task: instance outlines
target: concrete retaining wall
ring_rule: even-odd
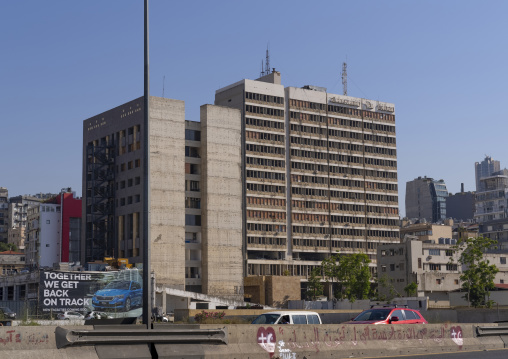
[[[195,354],[202,358],[227,359],[248,357],[252,359],[259,358],[278,358],[283,359],[310,358],[346,358],[352,356],[391,356],[409,354],[420,354],[463,351],[472,350],[501,349],[505,347],[503,342],[499,336],[474,337],[474,324],[406,325],[337,325],[287,325],[273,326],[251,325],[226,325],[228,345],[162,344],[155,345],[160,358],[185,358]],[[49,327],[0,327],[0,358],[19,358],[56,359],[79,358],[95,359],[106,358],[93,346],[71,347],[56,350],[55,326]],[[199,325],[200,329],[217,329],[218,325]],[[74,327],[81,330],[93,330],[91,326]],[[168,325],[168,328],[177,329],[178,325]]]

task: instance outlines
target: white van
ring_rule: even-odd
[[[252,324],[268,324],[272,325],[283,324],[322,324],[321,319],[318,313],[314,312],[306,311],[275,311],[269,312],[259,315],[256,319],[253,320]]]

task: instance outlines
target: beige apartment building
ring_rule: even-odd
[[[246,276],[265,275],[287,275],[307,277],[312,269],[320,266],[322,260],[336,253],[366,252],[372,261],[372,269],[374,273],[378,245],[399,241],[399,228],[395,117],[393,104],[328,93],[324,88],[312,86],[299,88],[282,86],[280,73],[275,71],[257,80],[245,79],[216,91],[215,104],[240,109],[242,114],[242,154],[244,217],[244,252]]]
[[[243,298],[241,192],[240,114],[237,110],[217,106],[205,105],[201,107],[201,122],[185,121],[184,102],[164,98],[150,97],[150,160],[151,268],[155,273],[157,285],[234,298]],[[105,257],[128,258],[131,264],[141,265],[143,252],[143,169],[143,99],[142,97],[83,121],[83,209],[82,244],[83,262],[101,261]]]
[[[400,231],[400,238],[403,239],[407,236],[414,236],[418,237],[422,241],[433,241],[436,243],[446,244],[450,244],[453,237],[453,227],[452,229],[453,221],[451,220],[446,220],[444,224],[437,224],[425,222],[426,223],[412,223],[403,219],[402,224]]]

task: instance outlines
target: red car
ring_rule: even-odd
[[[414,309],[395,307],[380,307],[378,308],[372,308],[361,313],[358,316],[343,324],[428,324],[419,311]]]

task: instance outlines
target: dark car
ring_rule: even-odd
[[[16,319],[16,313],[11,310],[10,308],[6,307],[0,307],[0,319]]]
[[[92,299],[92,304],[95,309],[117,309],[126,311],[130,311],[134,307],[142,305],[142,288],[140,283],[133,281],[118,280],[111,282],[106,286],[95,293]]]
[[[361,313],[358,316],[343,324],[428,324],[419,311],[414,309],[395,307],[381,307],[379,308],[372,308]]]

